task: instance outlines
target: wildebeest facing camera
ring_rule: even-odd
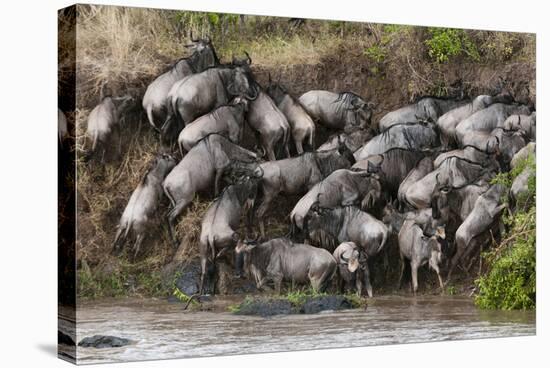
[[[59,11],[59,81],[58,132],[59,172],[59,356],[79,364],[189,357],[493,337],[535,334],[536,149],[535,34],[216,13],[89,5],[76,5]],[[490,322],[480,309],[492,309]],[[516,308],[517,315],[502,311]]]

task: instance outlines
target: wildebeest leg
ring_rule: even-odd
[[[139,255],[140,248],[144,238],[144,234],[138,234],[136,237],[136,241],[134,245],[134,258],[137,258],[138,253]]]
[[[220,183],[224,170],[222,169],[217,169],[215,175],[214,190],[216,198],[219,195],[220,191]]]
[[[440,274],[440,270],[438,265],[436,264],[437,265],[432,265],[432,269],[436,272],[438,279],[441,291],[441,293],[444,293],[444,284]]]
[[[283,277],[282,275],[277,275],[273,278],[275,290],[277,294],[281,294],[281,290]]]
[[[370,272],[368,262],[365,265],[364,273],[364,277],[367,294],[371,299],[373,297],[372,284],[371,286],[370,276]]]
[[[404,272],[405,265],[405,261],[402,253],[400,251],[400,267],[398,283],[398,290],[401,289],[402,285],[402,281]]]
[[[418,288],[418,281],[417,276],[418,266],[419,266],[415,261],[411,261],[410,266],[411,264],[411,278],[413,293],[416,297],[416,293]]]
[[[174,248],[178,249],[179,243],[175,236],[175,223],[176,219],[181,212],[185,209],[190,202],[191,201],[179,201],[173,209],[169,211],[168,215],[168,219],[169,231],[171,237],[174,244]]]
[[[265,225],[264,221],[265,215],[271,203],[275,197],[272,193],[273,192],[268,192],[264,191],[264,197],[262,203],[260,204],[256,213],[260,228],[260,233],[263,239],[264,237],[265,239]]]
[[[298,155],[302,154],[304,152],[302,144],[302,141],[298,139],[295,139],[295,143],[296,149]]]
[[[340,272],[338,269],[336,276],[336,283],[338,292],[342,294],[344,293],[344,279],[341,277]],[[337,266],[338,268],[341,266]]]
[[[203,256],[201,256],[200,265],[201,263],[201,273],[199,289],[199,295],[203,295],[204,289],[204,279],[206,274],[207,258]]]
[[[118,253],[120,246],[119,242],[122,240],[121,236],[123,233],[124,229],[121,227],[119,227],[116,233],[115,238],[113,242],[112,249],[111,253],[113,254]]]
[[[363,282],[361,272],[360,273],[359,270],[356,273],[356,288],[357,296],[361,297],[363,289]]]

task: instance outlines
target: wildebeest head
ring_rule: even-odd
[[[275,83],[271,80],[271,76],[269,73],[268,87],[266,88],[266,92],[274,101],[278,106],[284,97],[288,94],[287,90],[279,83]]]
[[[440,219],[442,216],[442,212],[446,211],[449,207],[449,203],[448,196],[452,188],[451,187],[446,180],[440,180],[440,172],[436,176],[436,185],[432,194],[431,206],[432,210],[432,217],[435,219]]]
[[[340,255],[340,259],[337,260],[338,263],[342,265],[347,265],[348,271],[354,273],[360,266],[360,250],[355,243],[351,242],[346,242],[350,247],[344,251]]]
[[[365,195],[361,203],[361,209],[365,211],[371,210],[375,208],[376,204],[379,202],[382,197],[382,187],[380,182],[380,178],[378,174],[370,174],[366,180],[368,180],[369,188],[368,192]]]
[[[399,231],[403,223],[405,218],[404,214],[397,211],[397,199],[393,202],[388,202],[382,211],[382,221],[388,228],[391,233],[397,234]]]
[[[315,201],[304,218],[304,228],[306,236],[316,245],[324,248],[332,252],[337,247],[337,238],[344,219],[344,215],[343,208],[338,208],[332,209],[319,207],[319,201]]]
[[[230,105],[235,106],[239,106],[242,110],[243,112],[247,112],[249,107],[249,101],[245,98],[241,96],[237,96],[239,97],[235,97],[230,103]]]

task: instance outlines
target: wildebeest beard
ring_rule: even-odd
[[[330,251],[334,251],[338,244],[338,236],[342,228],[345,217],[345,208],[328,209],[320,209],[317,213],[316,219],[310,223],[307,215],[306,217],[304,225],[311,241],[315,244],[324,248]]]

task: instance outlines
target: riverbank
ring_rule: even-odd
[[[375,24],[308,20],[300,26],[292,26],[286,18],[246,17],[243,22],[238,16],[204,13],[194,13],[79,5],[76,114],[68,116],[77,120],[77,153],[83,153],[86,118],[97,102],[102,82],[107,81],[115,96],[131,92],[140,101],[148,84],[175,60],[186,55],[185,43],[192,30],[195,37],[209,35],[223,63],[247,50],[253,59],[252,69],[258,81],[264,86],[270,74],[296,96],[312,89],[342,91],[351,90],[376,104],[373,122],[387,112],[407,104],[421,95],[453,97],[506,90],[523,103],[535,103],[535,35]],[[158,140],[138,106],[122,128],[122,157],[103,168],[92,167],[79,159],[77,171],[77,296],[84,301],[112,296],[166,297],[172,294],[176,283],[189,264],[196,263],[201,219],[213,197],[198,195],[177,224],[176,234],[183,241],[174,253],[164,222],[159,221],[148,234],[138,259],[124,252],[120,257],[111,256],[110,250],[118,221],[131,193],[140,181],[149,163],[160,148]],[[373,286],[376,295],[391,295],[396,291],[398,256],[394,242],[386,255],[373,261]],[[287,216],[298,198],[279,199],[278,206],[268,215],[267,238],[282,236],[288,232]],[[470,295],[484,266],[483,262],[468,272],[460,274],[444,291],[449,295]],[[419,273],[421,294],[438,293],[435,274],[423,269]],[[223,293],[233,293],[230,265],[220,265],[219,291]],[[316,135],[318,145],[326,136],[326,131]],[[61,101],[73,98],[60,89]],[[63,63],[60,78],[70,79],[72,75],[64,74]],[[163,203],[163,214],[168,203]]]

